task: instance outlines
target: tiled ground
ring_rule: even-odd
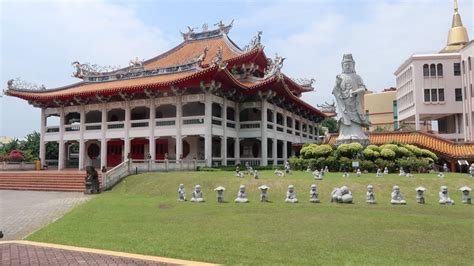
[[[91,196],[82,193],[70,192],[49,192],[27,191],[5,190],[0,190],[0,229],[4,234],[3,240],[9,240],[20,239],[52,222],[64,215],[67,211],[91,198]]]
[[[83,265],[179,265],[177,264],[172,264],[122,257],[84,252],[67,250],[55,248],[13,243],[8,243],[4,244],[0,244],[0,265]]]

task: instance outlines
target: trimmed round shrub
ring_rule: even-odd
[[[366,160],[364,160],[360,162],[360,168],[364,170],[366,170],[370,172],[375,170],[376,166],[375,168],[375,163],[372,161]]]
[[[396,153],[392,150],[388,148],[383,148],[380,153],[381,157],[383,157],[387,159],[392,159],[396,157]]]
[[[417,157],[422,155],[422,149],[421,149],[416,146],[408,144],[404,145],[404,147],[408,150],[415,156],[417,156]]]
[[[401,157],[409,157],[413,156],[413,153],[408,150],[407,148],[403,147],[398,147],[398,150],[397,155]]]
[[[430,151],[426,149],[421,149],[421,153],[423,157],[431,158],[433,161],[437,161],[438,159],[437,155]]]
[[[381,148],[375,145],[369,145],[365,148],[368,149],[375,151],[380,152],[381,149],[379,149]]]
[[[339,163],[339,169],[337,170],[341,171],[350,169],[352,166],[352,160],[350,158],[346,157],[340,157],[338,161]]]

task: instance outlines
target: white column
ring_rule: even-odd
[[[124,134],[125,132],[124,139],[124,150],[123,161],[125,161],[128,157],[129,152],[130,154],[130,139],[129,135],[130,127],[130,122],[131,114],[130,102],[131,101],[127,100],[125,102],[125,115]]]
[[[274,134],[272,151],[273,163],[273,165],[277,165],[277,156],[278,158],[277,145],[278,141],[277,134],[277,125],[278,127],[277,118],[277,107],[274,103],[273,106],[273,130]]]
[[[267,166],[268,162],[268,151],[267,124],[267,112],[268,102],[264,99],[263,101],[262,99],[261,118],[261,160],[260,165],[263,166]]]
[[[80,107],[80,130],[79,149],[79,163],[78,167],[80,171],[81,170],[85,168],[85,143],[84,139],[85,123],[85,107],[86,106],[82,105]]]
[[[107,142],[106,137],[107,117],[107,105],[106,103],[102,103],[101,120],[101,145],[100,162],[101,168],[105,166],[106,168],[107,166]]]
[[[46,121],[45,108],[41,108],[41,116],[40,133],[39,154],[39,158],[41,162],[41,165],[45,165],[46,159],[46,144],[44,140],[45,135],[46,131]]]
[[[239,164],[240,162],[240,136],[239,138],[240,130],[240,104],[241,103],[237,102],[235,104],[234,114],[235,112],[235,124],[236,136],[234,144],[234,154],[235,164]]]
[[[418,131],[420,130],[420,119],[419,114],[415,114],[415,130]]]
[[[150,107],[149,114],[149,153],[151,157],[151,160],[156,160],[156,149],[154,132],[155,128],[155,118],[156,114],[155,107],[155,99],[156,98],[152,97],[148,100],[150,100],[149,109]]]
[[[223,105],[222,118],[223,136],[223,140],[221,143],[221,157],[223,158],[222,165],[226,166],[227,164],[227,100],[224,96],[223,99]]]
[[[182,112],[182,99],[180,95],[176,95],[176,160],[178,160],[183,153],[182,150],[182,134],[181,130]]]
[[[283,140],[283,160],[285,160],[286,161],[288,157],[287,142],[286,140]]]
[[[59,142],[58,161],[58,170],[61,170],[65,168],[65,145],[64,140],[65,120],[64,107],[60,107],[60,116],[59,135]]]
[[[211,165],[212,167],[212,96],[213,95],[206,91],[205,96],[205,117],[204,121],[205,131],[204,139],[205,139],[204,149],[204,153],[206,162],[206,166],[210,167]]]

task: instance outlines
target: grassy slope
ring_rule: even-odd
[[[413,263],[418,264],[469,264],[473,262],[474,207],[461,204],[461,194],[457,189],[463,185],[474,187],[474,180],[465,175],[449,174],[442,180],[434,174],[417,175],[413,178],[401,178],[393,174],[379,179],[373,174],[343,179],[340,173],[328,174],[323,181],[317,182],[322,203],[314,205],[307,202],[310,184],[314,183],[310,173],[296,172],[283,178],[275,177],[271,171],[261,171],[259,180],[234,178],[231,172],[152,173],[129,177],[112,191],[104,193],[70,212],[63,218],[30,236],[32,240],[178,258],[229,264],[246,263],[322,264],[360,263],[379,264]],[[201,183],[207,202],[203,204],[181,203],[176,201],[178,183],[185,183],[188,198],[195,184]],[[329,195],[332,187],[348,184],[353,192],[355,204],[339,205],[329,203]],[[391,206],[389,202],[391,187],[395,184],[399,185],[408,202],[408,206]],[[454,206],[441,206],[436,203],[440,185],[448,185],[451,197],[458,203]],[[232,202],[240,184],[246,184],[251,203],[239,205]],[[283,203],[286,188],[290,183],[295,185],[300,203],[293,205]],[[415,189],[420,184],[429,189],[426,194],[427,204],[422,206],[415,203]],[[270,186],[270,203],[258,203],[259,193],[257,187],[264,183]],[[365,205],[366,186],[370,183],[374,185],[378,205]],[[219,185],[226,186],[225,198],[231,203],[217,204],[212,189]]]

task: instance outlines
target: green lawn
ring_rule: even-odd
[[[462,174],[447,174],[446,178],[440,179],[434,174],[417,174],[412,178],[389,175],[379,179],[372,173],[358,177],[342,178],[341,172],[326,174],[324,181],[316,181],[322,203],[313,205],[308,202],[310,185],[315,182],[309,172],[296,172],[279,179],[270,171],[260,171],[260,180],[235,178],[233,172],[183,172],[142,174],[129,177],[111,191],[102,194],[73,210],[57,221],[30,236],[29,240],[169,257],[226,264],[415,264],[473,265],[474,257],[474,206],[461,204],[461,193],[457,189],[465,184],[474,188],[474,179]],[[195,184],[201,184],[207,203],[177,202],[177,188],[180,183],[185,183],[188,199]],[[354,196],[354,204],[340,205],[329,203],[330,193],[334,186],[348,185]],[[389,204],[391,188],[395,184],[399,185],[408,202],[407,206],[393,206]],[[440,185],[447,185],[450,190],[450,195],[457,203],[453,206],[438,206],[438,193]],[[247,186],[250,203],[241,205],[233,203],[240,183]],[[300,203],[291,205],[283,203],[288,184],[295,185]],[[369,205],[364,202],[367,184],[374,185],[378,205]],[[418,205],[415,200],[415,188],[420,185],[426,186],[426,205]],[[260,203],[258,188],[262,184],[270,185],[270,203]],[[213,189],[219,185],[226,187],[225,198],[229,203],[218,204]]]

